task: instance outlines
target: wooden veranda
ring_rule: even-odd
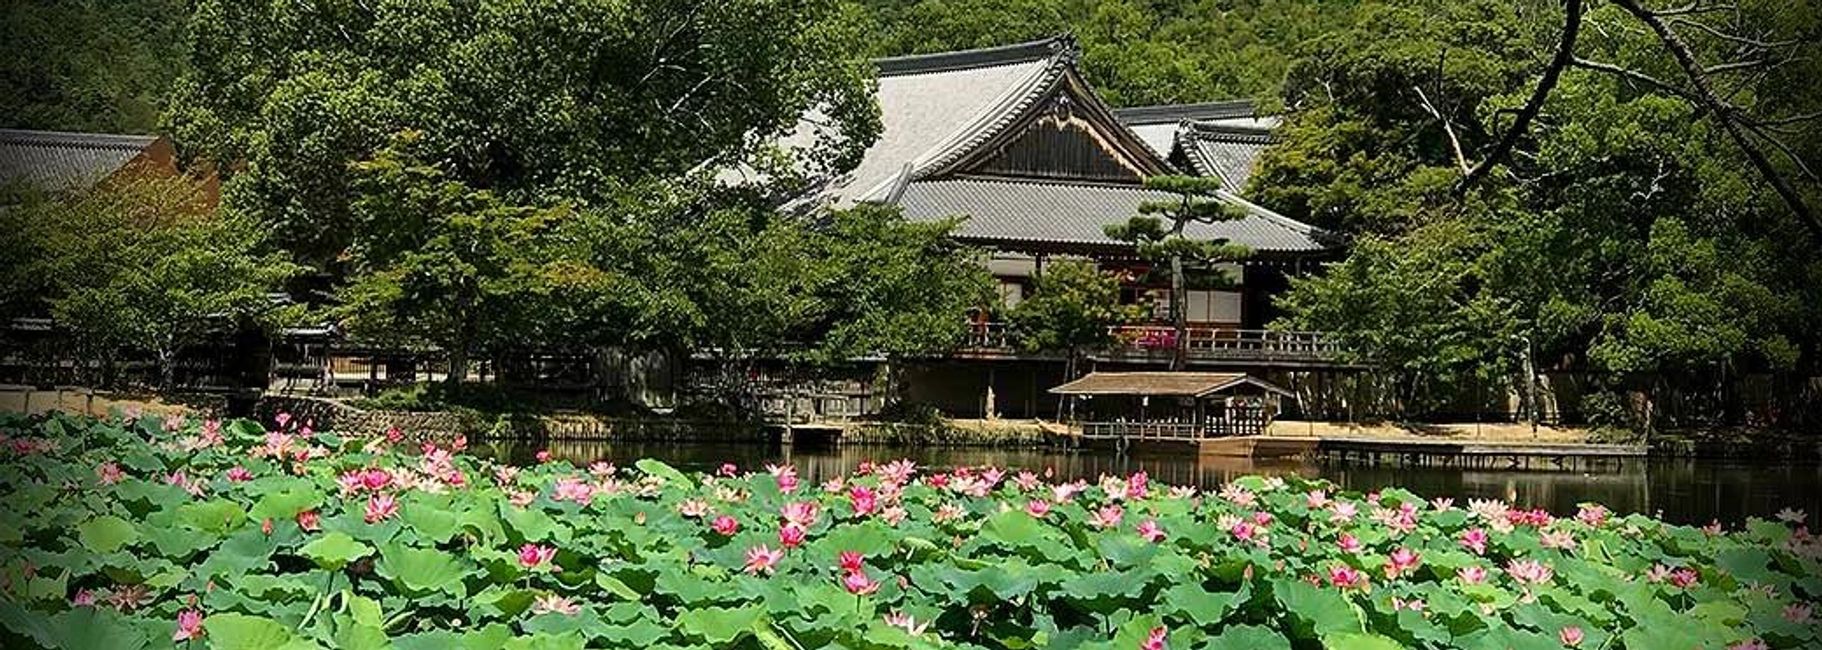
[[[1280,408],[1279,399],[1295,395],[1270,383],[1242,373],[1162,372],[1097,372],[1051,389],[1051,393],[1068,397],[1070,418],[1080,431],[1079,437],[1086,441],[1119,441],[1122,448],[1133,441],[1194,442],[1208,439],[1263,435]]]

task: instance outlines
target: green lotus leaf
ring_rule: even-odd
[[[291,484],[290,486],[278,491],[268,493],[259,500],[249,512],[249,516],[255,523],[267,520],[280,521],[291,520],[300,512],[320,507],[324,499],[323,492],[308,485]]]
[[[220,650],[264,650],[283,647],[292,642],[294,637],[290,627],[268,618],[229,612],[209,615],[204,619],[203,624],[210,647]]]
[[[1295,622],[1294,628],[1302,638],[1326,637],[1333,634],[1365,631],[1358,609],[1338,591],[1331,588],[1316,587],[1297,580],[1276,579],[1272,583],[1272,592],[1279,605]]]
[[[1165,612],[1204,628],[1210,628],[1222,622],[1236,607],[1237,603],[1243,603],[1250,595],[1250,583],[1244,583],[1237,592],[1211,592],[1196,584],[1183,583],[1164,591],[1161,596]]]
[[[667,464],[655,459],[643,458],[634,462],[634,467],[644,474],[663,478],[667,484],[683,487],[690,487],[696,484],[686,475]]]
[[[336,570],[371,553],[374,549],[344,533],[336,531],[327,533],[298,549],[297,554],[310,559],[322,568]]]
[[[1404,645],[1393,639],[1381,635],[1368,633],[1340,633],[1324,636],[1322,640],[1325,650],[1403,650]]]
[[[443,592],[458,594],[464,593],[463,580],[467,572],[456,557],[438,550],[410,547],[394,543],[382,548],[380,561],[375,565],[380,575],[414,593]]]
[[[185,504],[178,509],[178,518],[183,524],[197,530],[219,534],[224,534],[246,523],[248,515],[242,505],[226,499],[213,499],[205,502]]]
[[[137,542],[140,536],[137,527],[127,520],[110,515],[89,519],[78,527],[78,537],[83,547],[98,553],[111,553]]]
[[[765,611],[758,605],[734,608],[710,607],[691,609],[678,616],[678,626],[686,634],[702,639],[711,644],[719,646],[728,644],[741,635],[750,633]]]
[[[1291,645],[1290,641],[1277,631],[1269,628],[1250,625],[1235,625],[1223,629],[1222,633],[1211,638],[1200,647],[1214,650],[1232,648],[1236,649],[1261,650],[1290,649]]]

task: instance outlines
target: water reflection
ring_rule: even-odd
[[[1258,461],[1220,457],[1119,455],[1103,453],[959,448],[909,448],[874,446],[823,448],[716,443],[620,443],[601,441],[550,441],[548,447],[556,458],[582,463],[604,460],[624,465],[649,456],[686,470],[712,471],[725,461],[755,470],[767,463],[793,463],[807,480],[817,481],[849,472],[863,461],[883,462],[906,457],[930,468],[988,465],[1052,472],[1064,480],[1145,470],[1155,481],[1211,488],[1245,474],[1292,475],[1327,478],[1346,489],[1365,491],[1396,485],[1427,496],[1451,496],[1463,501],[1470,498],[1502,498],[1527,507],[1544,507],[1558,513],[1572,512],[1579,502],[1600,502],[1619,512],[1645,512],[1679,523],[1700,524],[1716,519],[1735,526],[1749,516],[1768,517],[1787,506],[1822,515],[1822,464],[1750,464],[1731,461],[1678,459],[1670,460],[1609,461],[1596,467],[1559,470],[1403,466],[1345,462]],[[526,464],[540,447],[514,441],[496,441],[477,446],[480,452]]]

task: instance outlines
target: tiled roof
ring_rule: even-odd
[[[987,243],[1041,243],[1098,246],[1125,246],[1105,235],[1104,226],[1125,221],[1147,200],[1168,200],[1176,195],[1135,186],[1091,184],[1051,181],[974,178],[949,178],[909,182],[898,202],[908,220],[933,221],[958,215],[967,217],[956,233],[957,238]],[[1224,191],[1218,198],[1246,209],[1249,214],[1245,219],[1215,223],[1189,223],[1185,234],[1200,239],[1226,239],[1261,252],[1313,252],[1327,249],[1320,230],[1275,213]]]
[[[1227,191],[1238,193],[1245,189],[1260,156],[1273,141],[1269,130],[1193,122],[1182,125],[1177,134],[1177,143],[1194,172],[1200,175],[1219,177]]]
[[[1277,386],[1242,373],[1217,373],[1148,371],[1144,372],[1094,372],[1081,378],[1050,389],[1052,394],[1073,395],[1111,395],[1200,397],[1242,385],[1253,385],[1267,391],[1287,395],[1291,393]]]
[[[1154,150],[1167,155],[1171,154],[1177,135],[1191,122],[1205,125],[1231,127],[1248,127],[1268,130],[1278,125],[1280,119],[1274,115],[1257,115],[1254,103],[1249,100],[1229,100],[1222,101],[1182,104],[1144,106],[1115,109],[1114,113],[1118,119],[1145,140]]]
[[[49,191],[58,191],[88,187],[119,170],[158,140],[153,136],[140,136],[0,129],[0,185],[24,184]]]

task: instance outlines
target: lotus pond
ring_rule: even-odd
[[[814,484],[789,466],[723,468],[692,475],[647,458],[622,467],[549,461],[522,468],[500,465],[454,448],[341,437],[286,420],[269,430],[252,421],[0,417],[0,646],[90,648],[580,648],[1233,648],[1818,648],[1814,609],[1822,594],[1822,546],[1799,511],[1733,528],[1677,526],[1588,503],[1572,512],[1517,509],[1502,501],[1427,499],[1396,487],[1360,494],[1317,480],[1244,476],[1211,490],[1162,485],[1139,473],[1070,481],[995,466],[930,471],[909,462],[870,464]]]

